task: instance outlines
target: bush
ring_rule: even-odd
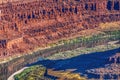
[[[36,78],[43,78],[46,70],[46,68],[40,65],[36,65],[38,66],[33,66],[26,69],[22,72],[14,76],[15,80],[36,80]]]

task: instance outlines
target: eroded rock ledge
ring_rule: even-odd
[[[49,44],[54,43],[60,40],[61,39],[66,39],[73,36],[80,35],[79,32],[86,30],[98,28],[100,23],[113,22],[119,21],[120,19],[120,1],[118,0],[110,0],[112,1],[106,0],[81,0],[77,0],[73,1],[69,0],[63,1],[65,0],[34,0],[30,1],[26,0],[23,1],[19,0],[13,0],[11,1],[1,2],[0,7],[0,48],[1,50],[0,54],[0,58],[3,58],[18,54],[22,54],[31,51],[37,47],[41,47],[43,48],[47,46]]]

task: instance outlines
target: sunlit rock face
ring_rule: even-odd
[[[112,22],[119,21],[120,19],[120,1],[118,0],[110,0],[112,1],[106,0],[73,0],[75,1],[67,0],[23,0],[25,1],[17,0],[11,0],[9,1],[1,0],[0,5],[0,45],[1,51],[0,55],[1,59],[4,55],[4,57],[12,55],[15,53],[25,53],[30,50],[32,50],[36,47],[44,47],[48,44],[52,43],[59,40],[60,39],[73,36],[73,35],[77,35],[80,31],[88,29],[93,29],[98,27],[99,23]]]

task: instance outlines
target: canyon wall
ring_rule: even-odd
[[[20,0],[16,0],[6,1],[8,0],[1,2],[0,3],[0,59],[3,58],[14,55],[18,53],[27,53],[28,50],[32,50],[35,47],[44,47],[48,44],[63,38],[70,37],[74,35],[77,35],[80,31],[88,29],[93,29],[97,27],[98,27],[99,23],[111,22],[120,21],[120,1],[118,0],[23,0],[25,1]],[[9,76],[16,71],[20,69],[26,65],[34,62],[38,60],[39,57],[44,56],[48,56],[54,53],[61,51],[72,49],[86,45],[81,43],[79,46],[79,44],[68,46],[60,46],[55,48],[42,51],[39,51],[33,54],[14,59],[13,60],[6,63],[0,64],[0,80],[7,80],[8,75]]]
[[[36,62],[42,57],[43,58],[47,57],[56,53],[61,52],[68,50],[71,50],[85,46],[83,47],[93,47],[97,45],[101,45],[106,43],[110,41],[106,39],[103,40],[99,40],[95,42],[90,41],[89,43],[83,42],[85,43],[78,43],[72,44],[74,43],[64,45],[58,46],[51,48],[46,49],[37,51],[32,53],[33,54],[29,54],[16,58],[4,63],[0,64],[0,80],[7,80],[7,79],[10,75],[24,67],[26,67],[26,66]],[[119,47],[118,49],[120,49]],[[112,57],[111,58],[112,60]]]
[[[7,56],[11,55],[11,51],[12,53],[20,53],[20,51],[22,52],[27,51],[28,48],[32,49],[37,46],[41,47],[45,47],[48,44],[63,38],[70,37],[74,35],[77,35],[77,33],[83,30],[89,29],[93,29],[97,27],[98,27],[99,23],[111,22],[120,21],[120,1],[118,0],[71,0],[29,0],[31,1],[27,0],[22,1],[20,0],[10,0],[12,1],[1,2],[0,7],[0,34],[0,48],[8,50],[5,56]],[[4,52],[4,50],[3,50],[0,55],[2,55],[1,57],[3,56]],[[21,47],[17,44],[21,44],[21,46],[25,46],[26,47]],[[23,37],[23,40],[19,40],[20,38],[22,39]],[[30,47],[30,43],[32,46],[34,47]],[[14,52],[15,49],[18,52]],[[12,50],[14,51],[12,52],[11,50]]]

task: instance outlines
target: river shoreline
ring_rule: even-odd
[[[80,47],[82,48],[78,48],[71,50],[69,50],[62,52],[57,53],[47,57],[46,59],[54,60],[59,59],[64,59],[74,57],[79,55],[92,53],[97,52],[101,52],[109,50],[116,49],[120,47],[120,44],[118,42],[120,41],[110,41],[110,43],[109,41],[107,45],[98,45],[94,47],[90,48],[85,47],[87,48]],[[116,44],[117,43],[119,44]]]
[[[93,48],[86,48],[82,49],[84,48],[79,48],[69,51],[70,50],[67,51],[56,53],[52,55],[45,58],[45,59],[54,60],[61,59],[65,59],[73,57],[84,54],[87,54],[95,52],[101,52],[115,49],[120,48],[120,45],[115,43],[119,42],[117,41],[112,41],[108,43],[110,44],[108,45],[100,45],[96,46]],[[12,76],[12,79],[14,74],[8,78],[11,78]],[[25,67],[21,69],[23,70],[21,71],[23,71]],[[16,72],[15,73],[16,73],[20,72],[18,71]],[[74,52],[74,56],[73,54]],[[7,79],[9,80],[11,79]],[[113,44],[112,45],[112,43],[113,43]],[[68,56],[69,55],[71,56]],[[59,56],[59,57],[58,58],[58,56]]]
[[[67,46],[73,46],[77,45],[78,47],[94,47],[95,45],[99,45],[104,44],[108,45],[110,43],[106,44],[107,42],[119,40],[120,37],[119,33],[120,35],[120,30],[118,29],[119,30],[112,31],[108,32],[110,31],[106,31],[103,33],[96,34],[89,36],[77,36],[73,38],[67,39],[69,40],[64,40],[64,39],[59,41],[55,43],[52,43],[43,48],[44,47],[38,47],[33,50],[26,53],[21,53],[23,54],[17,53],[12,56],[10,55],[9,57],[3,58],[0,59],[0,64],[3,64],[13,60],[13,59],[28,55],[32,54],[38,51],[40,51],[44,50],[42,51],[53,48],[61,46],[60,47],[64,46],[62,47]],[[74,49],[77,48],[76,46]],[[78,45],[79,43],[79,46]]]
[[[25,67],[21,69],[11,75],[7,80],[14,80],[14,77],[15,75],[20,73],[26,69],[30,67]]]
[[[116,48],[120,47],[120,46],[118,43],[117,46],[113,46],[112,45],[113,44],[109,44],[112,41],[118,41],[119,43],[119,36],[120,38],[119,34],[116,34],[120,32],[118,31],[116,31],[112,33],[107,33],[103,35],[103,34],[98,35],[89,37],[84,37],[82,38],[78,37],[74,39],[70,40],[63,41],[59,42],[60,44],[63,43],[65,44],[59,45],[53,45],[50,47],[46,49],[38,49],[30,53],[23,56],[20,56],[9,61],[4,63],[0,64],[0,80],[7,80],[8,77],[15,72],[21,69],[27,65],[34,63],[38,61],[40,57],[47,58],[47,57],[55,54],[61,52],[74,50],[78,48],[84,49],[88,48],[92,48],[99,45],[106,45],[107,48],[105,49],[108,50],[108,46],[110,46],[110,45],[112,46],[110,49]],[[80,52],[83,53],[83,52],[84,51]],[[90,50],[89,52],[91,52]]]

